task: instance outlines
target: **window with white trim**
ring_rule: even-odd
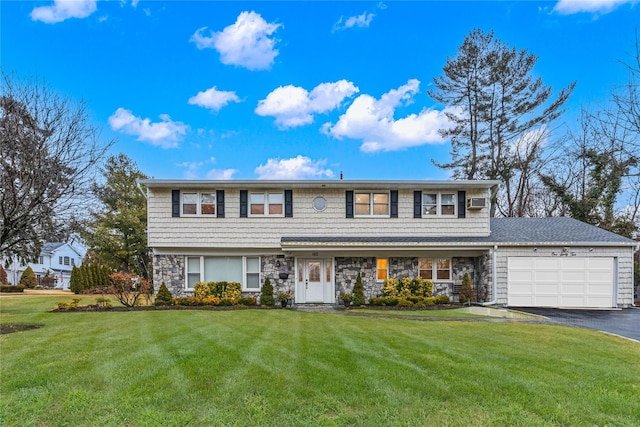
[[[250,193],[249,198],[249,212],[250,216],[284,216],[284,193]]]
[[[453,193],[425,193],[422,194],[422,216],[427,217],[440,215],[441,216],[456,216],[456,195]]]
[[[186,192],[182,193],[182,216],[197,215],[216,215],[216,191],[212,192]]]
[[[379,258],[376,260],[377,266],[377,279],[378,281],[382,281],[388,278],[388,259],[384,258]]]
[[[355,192],[355,216],[389,216],[389,192]]]
[[[186,280],[185,287],[190,290],[194,288],[195,283],[200,282],[217,282],[224,281],[241,283],[243,291],[254,291],[258,292],[260,289],[260,257],[238,256],[197,256],[195,257],[186,257]]]
[[[39,264],[44,264],[44,258],[43,256],[39,256],[38,261]]]
[[[421,258],[418,263],[419,275],[422,278],[437,281],[450,281],[452,277],[451,264],[451,258]]]
[[[69,264],[70,266],[70,258],[67,256],[65,256],[64,259],[64,265],[68,266]]]

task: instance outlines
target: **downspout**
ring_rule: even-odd
[[[497,300],[497,279],[496,274],[497,270],[496,265],[496,254],[498,246],[495,243],[492,252],[492,284],[493,294],[492,292],[493,297],[491,301],[484,302],[479,305],[483,305],[481,306],[495,305]]]
[[[148,196],[146,191],[144,190],[142,185],[139,180],[140,179],[136,179],[136,185],[139,190],[145,198],[146,199],[148,200]]]

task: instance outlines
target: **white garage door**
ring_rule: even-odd
[[[613,273],[614,265],[613,258],[518,257],[508,257],[508,305],[526,307],[613,307]]]

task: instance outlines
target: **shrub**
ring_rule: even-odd
[[[232,299],[237,300],[241,295],[241,287],[240,283],[234,282],[219,282],[225,285],[220,295],[221,298]]]
[[[364,289],[360,272],[359,274],[358,272],[354,286],[352,291],[353,297],[351,301],[351,305],[358,306],[365,304]]]
[[[445,304],[449,304],[450,302],[450,297],[446,295],[441,295],[434,297],[435,303],[436,304],[440,305]]]
[[[32,269],[31,267],[27,267],[25,271],[24,271],[22,275],[19,283],[25,287],[26,288],[30,288],[30,289],[34,288],[37,284],[37,280],[35,274]]]
[[[253,306],[257,305],[257,298],[255,297],[242,297],[238,298],[237,303],[238,305],[249,306]]]
[[[234,282],[228,282],[222,281],[220,282],[197,282],[194,286],[194,296],[202,298],[210,297],[238,299],[241,295],[241,287],[240,283]]]
[[[260,303],[261,305],[270,306],[275,306],[275,300],[273,294],[273,287],[270,282],[270,278],[266,278],[263,285],[261,290]]]
[[[141,296],[148,294],[151,284],[149,280],[134,274],[121,272],[117,272],[110,275],[113,293],[124,306],[131,307],[137,305]]]
[[[8,277],[6,272],[3,266],[0,263],[0,285],[7,285],[8,283]]]
[[[0,285],[0,292],[3,293],[14,293],[23,292],[24,290],[24,286],[22,285],[14,285],[2,284],[4,285]]]
[[[165,283],[163,281],[160,286],[159,290],[155,298],[154,305],[159,306],[168,306],[173,305],[173,301],[172,296]]]
[[[102,296],[104,297],[100,297],[96,298],[96,304],[101,307],[108,308],[109,308],[112,306],[109,298]]]
[[[217,297],[207,297],[200,300],[202,301],[202,305],[209,306],[215,306],[220,305],[221,299]]]
[[[388,306],[397,306],[399,302],[400,299],[396,297],[385,297],[384,300],[383,305]]]
[[[47,271],[45,275],[41,280],[41,284],[43,288],[54,288],[56,283],[56,277],[49,271]]]
[[[421,278],[420,276],[415,278],[405,278],[401,279],[395,278],[391,278],[385,279],[383,287],[383,296],[406,298],[413,296],[422,297],[431,297],[433,292],[433,281]]]
[[[414,303],[406,299],[400,299],[397,305],[400,307],[414,307]]]
[[[194,286],[194,296],[197,297],[204,298],[210,295],[211,295],[210,289],[207,282],[196,282]]]
[[[230,306],[235,305],[235,300],[231,298],[223,298],[219,300],[219,306]]]
[[[463,277],[461,289],[459,295],[460,302],[464,304],[465,303],[470,304],[471,301],[475,301],[475,294],[473,290],[471,280],[468,274],[469,273],[465,273]]]
[[[73,298],[71,302],[61,302],[57,304],[59,310],[60,309],[74,309],[78,307],[80,299]]]
[[[369,299],[369,304],[375,306],[383,306],[384,304],[385,297],[373,297]]]

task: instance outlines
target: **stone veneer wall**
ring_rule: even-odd
[[[418,273],[418,257],[411,257],[399,258],[393,257],[389,258],[388,277],[397,278],[413,278],[417,277]]]
[[[295,289],[295,257],[279,257],[275,255],[261,256],[261,279],[260,281],[261,287],[264,282],[264,279],[269,278],[274,288],[274,297],[279,292],[286,292],[290,290],[293,293]],[[280,273],[288,273],[288,279],[282,279],[279,277]],[[246,295],[259,296],[260,292],[250,293],[245,292],[242,294]],[[276,265],[279,260],[280,265],[279,269]]]
[[[382,283],[377,281],[377,272],[376,259],[373,257],[335,257],[335,277],[336,297],[342,293],[352,292],[358,273],[360,273],[364,289],[364,294],[366,299],[381,293],[382,289]]]
[[[154,255],[152,260],[153,272],[153,279],[154,293],[157,293],[162,282],[164,282],[168,289],[174,297],[186,295],[184,287],[185,281],[185,257],[182,255]]]

